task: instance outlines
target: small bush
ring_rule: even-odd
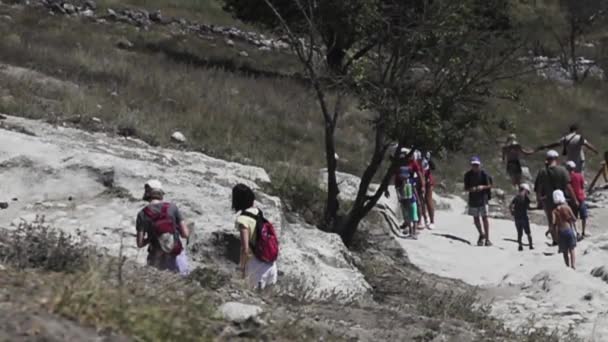
[[[48,271],[61,272],[72,272],[85,269],[89,266],[92,249],[86,244],[86,240],[79,232],[74,236],[51,228],[45,224],[43,216],[37,216],[33,223],[22,222],[15,230],[8,233],[5,241],[0,241],[0,258],[5,262],[21,269],[26,268],[40,268]]]
[[[326,198],[326,192],[321,189],[318,184],[318,180],[313,176],[305,173],[302,168],[297,168],[288,167],[284,168],[275,168],[271,176],[273,180],[267,187],[266,191],[273,195],[277,196],[284,200],[289,211],[296,212],[302,216],[307,223],[319,226],[322,222]]]

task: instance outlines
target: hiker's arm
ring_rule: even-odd
[[[521,152],[525,155],[531,155],[535,153],[536,151],[531,149],[529,150],[522,147],[520,147]]]
[[[537,205],[537,209],[539,209],[543,208],[542,200],[544,199],[544,198],[539,190],[538,192],[537,190],[536,195]]]
[[[504,162],[506,159],[506,150],[505,152],[506,148],[504,146],[501,150],[502,154],[501,152],[501,160]]]
[[[242,225],[239,225],[240,235],[241,240],[240,261],[240,269],[242,273],[243,279],[246,275],[246,266],[248,261],[249,249],[249,229]]]
[[[417,173],[420,180],[421,188],[421,192],[424,193],[426,188],[425,179],[421,170],[419,169],[418,169]]]
[[[145,238],[145,234],[143,230],[137,232],[137,238],[136,236],[137,242],[137,246],[138,248],[142,248],[148,245],[149,243],[149,239]]]
[[[578,207],[580,204],[578,200],[571,184],[568,184],[567,186],[567,190],[571,199],[572,198],[573,202],[574,200],[574,204]]]
[[[190,231],[185,222],[183,221],[181,221],[180,226],[180,236],[185,239],[188,239],[190,235]]]
[[[595,147],[595,146],[591,144],[591,143],[586,140],[584,142],[584,146],[591,150],[592,151],[596,154],[599,154],[599,152]]]
[[[513,200],[509,206],[509,210],[512,216],[514,213],[514,202]]]

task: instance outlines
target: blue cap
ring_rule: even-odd
[[[481,165],[481,161],[479,157],[475,156],[473,156],[470,160],[470,164],[473,165]]]

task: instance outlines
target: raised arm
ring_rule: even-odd
[[[525,155],[531,155],[535,153],[536,151],[537,150],[529,149],[531,150],[526,149],[522,146],[520,146],[520,151]]]
[[[592,151],[596,154],[599,154],[599,152],[589,141],[585,140],[584,145],[586,147]]]

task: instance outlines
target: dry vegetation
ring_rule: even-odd
[[[58,124],[66,119],[89,128],[120,132],[130,131],[152,144],[168,145],[170,133],[181,130],[188,139],[187,147],[227,159],[249,162],[265,167],[274,179],[271,190],[284,195],[293,210],[302,212],[312,222],[321,208],[323,195],[315,185],[318,169],[324,166],[321,119],[314,97],[297,77],[298,66],[291,56],[282,52],[265,52],[237,42],[235,47],[228,46],[223,37],[194,37],[171,31],[169,27],[156,27],[146,32],[124,24],[101,25],[82,19],[51,16],[42,11],[0,5],[0,63],[36,70],[63,83],[40,83],[38,77],[7,76],[0,65],[0,112],[48,120]],[[152,292],[138,281],[139,273],[121,275],[117,288],[119,262],[109,263],[105,270],[84,268],[71,275],[19,270],[24,267],[55,271],[65,270],[88,249],[72,248],[72,238],[45,231],[42,236],[32,237],[39,230],[24,226],[19,232],[27,237],[19,242],[38,241],[50,249],[35,245],[39,258],[24,258],[24,251],[2,247],[1,260],[15,268],[0,274],[2,287],[22,290],[25,296],[35,293],[46,298],[42,307],[99,329],[107,328],[145,340],[157,340],[159,336],[176,340],[201,340],[221,333],[226,324],[213,315],[214,302],[197,287],[185,296],[175,296],[182,284],[169,283],[158,291],[168,296],[169,302],[157,301]],[[494,173],[503,172],[497,157],[497,140],[514,128],[523,144],[533,146],[550,141],[559,136],[572,121],[581,121],[587,137],[602,149],[607,143],[608,122],[602,119],[608,104],[605,84],[589,82],[578,88],[563,87],[530,77],[515,85],[523,89],[519,102],[499,100],[487,108],[505,120],[488,123],[485,129],[473,134],[466,150],[446,157],[439,165],[439,174],[454,185],[466,168],[465,154],[480,153]],[[408,307],[430,317],[460,319],[487,331],[485,336],[501,333],[507,340],[528,341],[558,341],[558,337],[545,331],[519,335],[505,333],[501,325],[487,318],[487,311],[473,305],[475,296],[470,293],[439,292],[428,285],[415,287],[417,292],[397,292],[410,302]],[[359,172],[368,154],[367,119],[351,98],[338,138],[339,171]],[[168,2],[164,0],[99,0],[100,7],[133,5],[162,10],[165,15],[183,16],[213,24],[234,24],[215,1],[184,0]],[[262,334],[250,327],[243,330],[253,338],[296,338],[302,334],[316,335],[302,327],[279,325]],[[367,277],[377,277],[378,285],[383,284],[380,275],[393,273],[394,269],[384,270],[375,263],[367,271]],[[155,324],[163,317],[179,308],[183,314],[166,324]],[[116,44],[123,39],[134,43],[131,49],[119,49]],[[418,337],[421,342],[433,339],[439,333],[429,332]],[[101,118],[103,125],[90,125],[92,117]],[[218,279],[211,277],[209,289],[215,290]],[[66,261],[57,251],[71,251]],[[247,51],[249,57],[240,56],[240,51]],[[391,284],[404,281],[403,275]],[[22,279],[16,284],[11,281],[15,278]]]

